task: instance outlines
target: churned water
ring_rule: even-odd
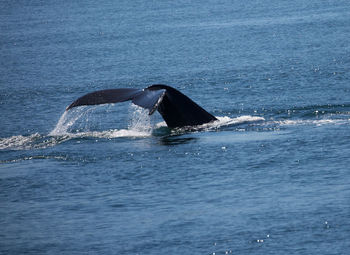
[[[1,1],[0,20],[0,254],[347,254],[350,246],[350,1],[258,1],[105,1]],[[65,108],[78,97],[95,90],[121,87],[143,88],[155,83],[164,83],[177,88],[218,118],[216,122],[188,129],[168,129],[158,112],[150,117],[146,111],[129,103],[75,108],[66,113]]]

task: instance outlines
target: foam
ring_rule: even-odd
[[[37,139],[39,139],[41,136],[37,133],[27,136],[17,135],[18,136],[13,136],[6,138],[0,138],[0,149],[15,148],[26,148],[28,145],[30,148],[30,144]]]
[[[79,119],[83,118],[88,119],[88,115],[91,110],[87,109],[81,109],[71,114],[64,112],[51,132],[47,135],[43,135],[36,133],[29,135],[18,135],[5,138],[0,138],[0,150],[8,149],[15,150],[38,149],[53,146],[68,140],[92,137],[94,138],[111,139],[127,137],[132,138],[140,138],[151,137],[156,130],[166,127],[166,123],[163,121],[153,124],[150,117],[145,109],[137,106],[132,106],[131,117],[127,128],[123,129],[113,129],[102,131],[89,131],[75,132],[70,130]],[[190,131],[205,131],[216,130],[222,127],[233,125],[238,125],[246,123],[256,123],[256,125],[269,125],[286,126],[309,125],[314,125],[318,126],[325,125],[340,125],[350,123],[350,118],[344,118],[302,119],[272,120],[266,121],[263,117],[247,115],[232,118],[227,116],[222,117],[218,116],[216,121],[193,127],[187,127],[171,130],[171,132],[179,133]]]
[[[66,111],[62,115],[53,130],[47,135],[41,135],[37,133],[27,136],[19,135],[6,138],[0,138],[0,149],[10,149],[14,150],[37,149],[44,148],[53,146],[68,140],[75,139],[92,137],[94,138],[109,139],[129,137],[130,138],[143,138],[152,136],[153,131],[157,129],[166,127],[166,123],[163,121],[152,125],[151,122],[150,117],[144,109],[140,107],[134,107],[128,128],[124,129],[114,129],[102,131],[93,131],[71,132],[70,129],[78,119],[85,117],[89,113],[86,111],[78,111],[72,115],[68,115]],[[224,126],[264,120],[262,117],[250,116],[248,115],[235,118],[231,118],[226,116],[222,117],[217,117],[218,120],[210,123],[208,123],[194,127],[188,127],[192,130],[207,130],[216,129]],[[180,130],[186,131],[188,129],[185,128]]]
[[[346,124],[350,122],[350,119],[332,119],[328,118],[326,119],[306,120],[297,119],[295,120],[284,120],[268,122],[267,124],[276,124],[280,126],[287,126],[306,125],[317,125],[315,126],[329,125],[333,124],[334,125],[339,125]]]
[[[216,116],[217,120],[215,121],[196,126],[192,127],[179,128],[182,129],[188,130],[186,129],[193,130],[207,130],[218,129],[225,126],[236,125],[252,122],[264,121],[265,119],[262,117],[247,115],[243,115],[245,116],[241,116],[234,118],[233,118],[226,116],[222,117]]]

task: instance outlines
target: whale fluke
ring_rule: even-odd
[[[156,109],[161,114],[168,127],[173,128],[179,127],[200,125],[206,123],[217,120],[215,117],[202,108],[188,97],[179,91],[169,86],[160,84],[156,84],[143,89],[124,88],[101,90],[89,93],[79,98],[67,107],[66,111],[74,107],[85,105],[93,105],[122,102],[130,100],[135,104],[149,110],[150,116]]]

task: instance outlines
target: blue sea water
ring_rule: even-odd
[[[277,1],[273,0],[229,1],[88,1],[1,1],[0,16],[0,254],[347,254],[350,247],[350,1]],[[177,88],[220,119],[214,123],[191,129],[169,130],[158,113],[149,117],[146,111],[127,103],[76,108],[65,114],[65,108],[78,97],[99,89],[131,87],[143,88],[155,83],[164,83]]]

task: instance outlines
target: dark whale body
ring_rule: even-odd
[[[96,105],[101,104],[122,102],[130,100],[135,104],[149,110],[150,116],[156,109],[162,115],[168,127],[173,128],[179,127],[200,125],[206,123],[217,120],[214,116],[210,114],[193,101],[188,97],[172,87],[165,85],[158,84],[142,89],[125,88],[115,89],[111,89],[96,91],[85,95],[79,98],[70,105],[68,106],[66,110],[83,105]]]

